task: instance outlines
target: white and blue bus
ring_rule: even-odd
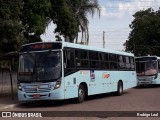
[[[117,95],[121,95],[123,92],[123,90],[134,87],[137,85],[136,73],[135,68],[134,55],[130,53],[105,49],[70,43],[62,42],[46,42],[44,43],[35,43],[23,45],[21,48],[19,56],[18,86],[18,97],[19,101],[49,100],[60,100],[65,99],[76,98],[77,102],[83,102],[86,96],[104,93],[113,92],[117,93]]]
[[[135,58],[136,66],[137,77],[138,81],[137,82],[137,86],[147,85],[154,84],[160,84],[160,57],[154,56],[140,56],[142,57],[137,57]]]

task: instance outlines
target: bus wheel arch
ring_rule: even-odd
[[[88,94],[88,88],[86,83],[84,82],[83,82],[79,84],[78,91],[78,96],[77,101],[78,103],[82,103],[85,99]]]
[[[115,93],[119,96],[121,96],[123,93],[123,81],[121,80],[119,80],[117,86],[117,93]]]

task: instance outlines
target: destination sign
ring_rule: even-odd
[[[62,48],[62,44],[60,43],[34,43],[36,44],[31,44],[23,45],[21,48],[20,52],[26,52],[35,51],[50,50],[61,49]]]

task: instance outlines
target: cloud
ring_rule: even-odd
[[[130,16],[134,14],[136,12],[140,10],[146,9],[151,7],[155,9],[157,9],[160,5],[160,0],[131,0],[133,1],[129,0],[120,0],[112,1],[110,0],[108,1],[104,4],[103,5],[101,9],[102,10],[101,12],[101,16],[104,17],[112,19],[113,18],[121,19],[122,18],[126,15],[130,15]]]
[[[119,19],[123,17],[124,13],[123,12],[119,12],[109,11],[106,7],[102,7],[101,10],[101,15],[102,17],[113,18],[119,18]]]

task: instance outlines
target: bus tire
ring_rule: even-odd
[[[81,84],[80,85],[78,89],[78,96],[77,101],[78,103],[82,103],[85,99],[85,96],[86,94],[84,86]]]
[[[117,87],[117,91],[116,95],[121,96],[123,93],[123,85],[122,81],[119,81]]]

